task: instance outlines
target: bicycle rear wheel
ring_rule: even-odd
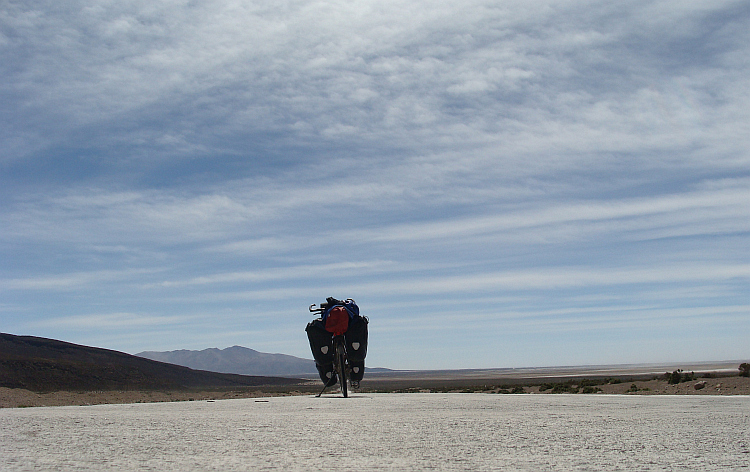
[[[345,398],[348,397],[348,393],[347,388],[348,384],[346,364],[346,358],[345,349],[342,341],[338,341],[336,345],[337,373],[338,375],[342,393]]]

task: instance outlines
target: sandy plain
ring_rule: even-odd
[[[0,387],[0,408],[16,408],[54,406],[141,403],[219,400],[265,397],[306,395],[319,392],[320,382],[312,381],[308,384],[297,387],[278,389],[245,389],[202,391],[60,391],[45,393],[38,393],[23,389],[12,389]],[[599,394],[653,395],[750,395],[750,378],[733,376],[729,377],[703,378],[670,386],[665,380],[636,380],[596,385]],[[451,392],[502,393],[505,387],[493,385],[497,379],[478,379],[473,381],[464,381],[453,386],[436,381],[421,381],[422,387],[414,387],[405,389],[414,392]],[[363,393],[399,390],[404,385],[415,385],[414,380],[403,384],[397,382],[382,380],[363,381]],[[550,394],[551,390],[541,391],[539,385],[524,386],[524,392]],[[705,383],[702,388],[696,390],[695,385],[701,382]],[[435,385],[441,385],[436,390]]]
[[[356,394],[346,400],[335,393],[318,398],[310,395],[184,402],[0,409],[0,471],[58,470],[62,471],[155,470],[159,471],[320,470],[716,470],[750,470],[750,396],[610,395],[413,394]]]

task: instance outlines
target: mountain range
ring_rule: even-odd
[[[157,361],[169,363],[196,369],[222,373],[247,375],[288,377],[317,375],[317,371],[313,360],[305,359],[289,355],[264,353],[248,348],[240,346],[234,346],[223,349],[211,348],[198,351],[192,350],[181,350],[161,352],[153,351],[138,352],[137,356]]]
[[[295,384],[301,380],[285,377],[253,376],[211,372],[157,361],[112,350],[91,347],[45,338],[0,333],[0,387],[22,388],[34,391],[77,390],[188,389],[215,387],[236,387],[275,386]]]

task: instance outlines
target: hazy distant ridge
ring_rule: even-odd
[[[247,375],[272,376],[286,376],[317,374],[313,360],[300,358],[291,355],[263,353],[252,349],[240,346],[234,346],[223,349],[211,348],[199,351],[189,350],[180,350],[164,352],[146,351],[135,355],[149,359],[206,371]]]

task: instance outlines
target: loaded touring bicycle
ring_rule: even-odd
[[[339,384],[344,397],[348,397],[348,388],[357,389],[364,375],[365,367],[364,363],[367,351],[368,329],[368,319],[360,315],[359,308],[352,299],[340,300],[330,297],[318,307],[314,304],[309,307],[309,311],[321,316],[307,324],[306,330],[317,369],[324,386],[318,396],[322,395],[326,388]]]

